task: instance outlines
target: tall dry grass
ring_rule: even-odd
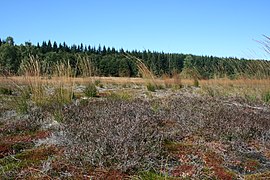
[[[69,61],[62,62],[58,62],[51,66],[52,77],[48,78],[47,74],[43,74],[42,70],[42,66],[47,66],[40,61],[38,57],[30,55],[28,59],[23,61],[20,68],[20,71],[23,77],[24,82],[25,82],[24,86],[19,85],[19,87],[25,87],[22,92],[29,94],[32,102],[39,106],[47,105],[52,104],[66,104],[71,102],[74,97],[74,92],[76,84],[75,83],[76,69],[72,68]]]
[[[58,103],[63,104],[70,103],[72,100],[74,96],[75,83],[74,78],[76,75],[76,73],[72,68],[69,61],[65,62],[60,62],[56,63],[54,72],[54,76],[59,79],[53,86],[54,90],[54,95]]]
[[[79,71],[79,74],[83,77],[93,77],[93,76],[95,72],[94,68],[93,70],[93,65],[91,59],[87,56],[81,57],[83,56],[78,56],[77,66]]]
[[[155,90],[158,86],[158,84],[156,80],[156,78],[150,69],[144,64],[142,60],[136,57],[129,54],[125,54],[125,56],[129,59],[134,61],[138,69],[140,75],[141,75],[143,80],[144,80],[148,90],[151,91],[155,91]]]
[[[85,76],[83,79],[84,82],[87,77],[91,78],[88,81],[93,81],[92,76],[93,72],[90,61],[89,61],[88,57],[82,58],[78,57],[76,65],[76,68],[72,67],[69,61],[60,62],[60,61],[50,65],[46,64],[37,57],[30,54],[28,58],[23,60],[20,66],[20,72],[21,76],[15,77],[8,77],[2,76],[0,79],[1,84],[5,84],[8,86],[12,86],[13,91],[18,95],[13,97],[14,101],[12,101],[13,105],[12,106],[16,107],[17,111],[23,114],[29,112],[29,108],[34,106],[43,107],[47,107],[51,109],[50,107],[54,107],[55,110],[58,115],[63,105],[68,104],[72,102],[75,96],[76,80],[75,76],[79,73]],[[48,70],[50,71],[50,74],[47,74]]]
[[[249,79],[245,78],[239,79],[234,79],[234,80],[227,78],[223,78],[221,79],[201,80],[200,83],[202,87],[201,91],[203,94],[207,94],[213,97],[216,96],[239,96],[251,101],[263,101],[267,103],[270,102],[267,98],[267,97],[270,92],[270,79]]]
[[[38,57],[31,55],[30,54],[28,59],[23,61],[20,66],[20,71],[23,76],[23,77],[27,83],[27,85],[24,89],[20,89],[22,94],[26,95],[27,94],[31,95],[31,99],[36,103],[41,105],[44,100],[45,96],[45,89],[47,85],[48,85],[46,81],[44,82],[40,81],[42,78],[41,66],[42,68],[42,66]]]

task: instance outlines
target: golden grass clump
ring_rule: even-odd
[[[129,55],[131,54],[126,54],[126,56],[128,59],[135,60],[136,65],[138,69],[139,73],[142,77],[144,80],[148,90],[151,91],[156,91],[154,90],[158,87],[157,83],[156,78],[149,68],[144,64],[142,60],[136,57]]]

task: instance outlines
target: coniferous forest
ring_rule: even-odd
[[[1,74],[16,75],[20,75],[21,65],[29,60],[30,56],[34,57],[40,62],[43,75],[51,75],[53,67],[56,63],[69,63],[74,70],[76,76],[81,76],[80,71],[76,71],[78,59],[85,58],[91,63],[91,67],[93,68],[92,75],[97,76],[131,77],[139,77],[137,66],[132,57],[141,59],[146,66],[151,70],[153,74],[159,77],[164,75],[171,76],[176,73],[185,73],[192,72],[193,76],[195,75],[201,79],[221,78],[226,77],[233,79],[241,77],[254,78],[264,78],[270,76],[270,62],[263,60],[251,60],[228,57],[224,58],[222,57],[202,56],[187,54],[158,52],[147,50],[140,51],[134,50],[115,49],[114,47],[108,47],[99,45],[98,47],[83,44],[75,45],[69,45],[64,42],[62,43],[48,41],[44,41],[35,45],[30,42],[25,42],[24,44],[16,45],[12,37],[8,37],[4,40],[0,38],[0,68]]]

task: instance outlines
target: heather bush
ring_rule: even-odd
[[[66,153],[68,157],[76,162],[82,162],[97,167],[107,167],[123,171],[146,170],[160,166],[166,158],[163,149],[164,140],[174,142],[178,142],[187,137],[197,135],[204,138],[208,141],[242,142],[254,139],[260,140],[263,139],[265,143],[270,141],[270,133],[269,135],[270,123],[269,110],[264,107],[256,107],[256,104],[248,104],[245,99],[238,99],[234,98],[228,99],[194,96],[182,94],[182,95],[173,99],[167,99],[141,100],[125,101],[118,99],[99,100],[91,101],[87,104],[76,106],[71,106],[63,112],[63,130],[68,141],[66,143],[68,147]],[[172,162],[170,158],[167,161]]]
[[[5,120],[5,124],[0,130],[0,135],[1,137],[1,133],[10,134],[14,134],[19,133],[22,131],[29,131],[33,132],[39,130],[43,124],[50,122],[49,121],[50,116],[42,111],[42,110],[38,108],[36,109],[31,111],[26,115],[22,115],[18,117],[12,116],[10,117],[8,116],[4,118]]]
[[[70,109],[64,113],[63,124],[63,129],[68,140],[67,146],[68,144],[67,156],[75,161],[89,164],[95,167],[108,167],[126,172],[141,169],[148,169],[160,165],[163,158],[162,144],[164,137],[164,133],[160,124],[161,118],[154,113],[151,109],[150,104],[146,101],[137,100],[130,102],[119,100],[107,100],[105,101],[94,101],[89,103],[85,106],[70,107]]]
[[[176,122],[181,128],[182,135],[189,134],[198,134],[210,140],[233,140],[240,141],[252,139],[259,139],[263,138],[268,141],[270,140],[269,132],[270,124],[269,107],[262,107],[255,104],[251,104],[244,99],[238,98],[227,98],[226,100],[223,98],[197,97],[178,97],[180,98],[171,99],[167,101],[169,111],[165,112],[171,120]]]

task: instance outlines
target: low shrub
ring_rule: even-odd
[[[108,167],[126,172],[135,171],[139,169],[147,169],[155,167],[161,164],[163,152],[162,145],[163,140],[165,137],[160,125],[161,117],[157,116],[150,108],[150,104],[144,101],[137,100],[130,102],[118,100],[110,100],[102,101],[98,100],[90,103],[85,106],[72,106],[69,110],[64,113],[63,123],[64,127],[63,129],[66,135],[68,149],[66,153],[68,157],[78,163],[84,163],[89,164],[95,167]]]

